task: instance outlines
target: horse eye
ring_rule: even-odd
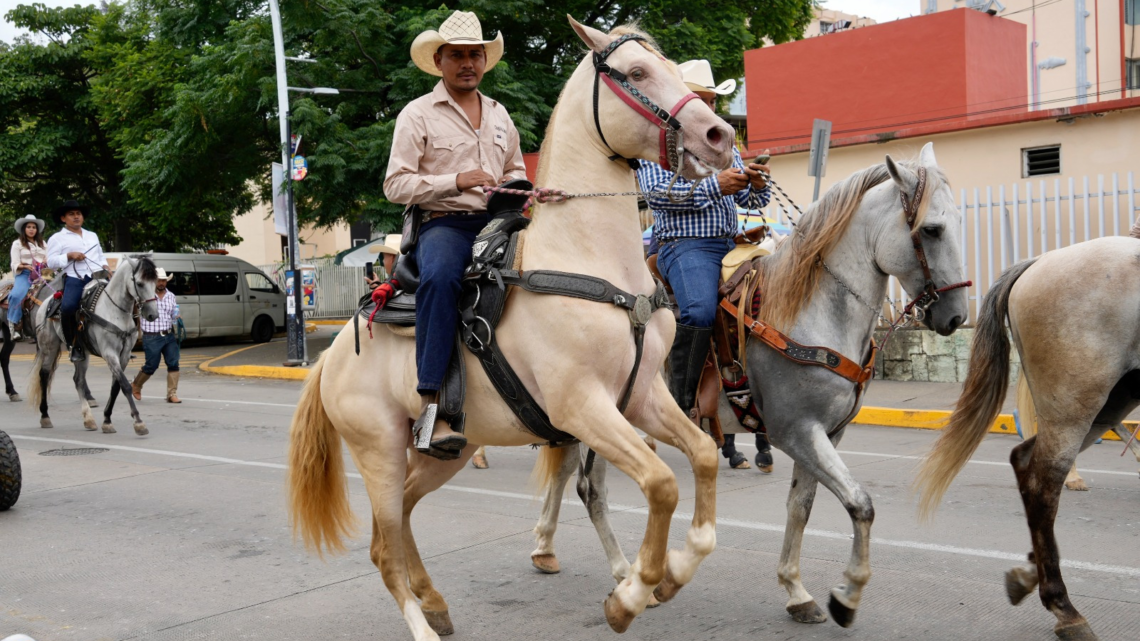
[[[631,71],[630,76],[635,80],[639,81],[643,80],[646,76],[645,72],[641,68],[636,68]]]
[[[943,231],[943,227],[939,226],[928,226],[922,230],[929,236],[936,239],[940,237]]]

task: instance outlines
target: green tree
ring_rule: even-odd
[[[42,211],[65,193],[90,199],[100,209],[99,225],[118,224],[116,238],[146,248],[201,247],[234,240],[231,218],[270,198],[270,163],[280,158],[272,34],[267,10],[256,0],[133,0],[128,4],[58,10],[22,5],[8,19],[50,39],[46,45],[24,42],[0,51],[0,107],[8,139],[0,142],[0,212]],[[398,226],[401,207],[388,202],[381,193],[395,117],[409,101],[429,91],[437,80],[412,66],[408,53],[412,39],[423,30],[436,27],[455,9],[476,11],[488,37],[502,29],[506,42],[504,61],[486,76],[481,90],[506,105],[519,129],[524,151],[537,151],[557,95],[585,50],[565,20],[567,14],[600,29],[638,20],[672,59],[708,58],[718,78],[743,75],[742,50],[756,47],[764,36],[778,43],[799,37],[811,17],[812,0],[708,0],[696,11],[685,0],[570,0],[556,4],[541,0],[469,0],[427,8],[418,0],[293,0],[282,5],[286,54],[314,58],[315,64],[289,63],[290,85],[337,87],[339,95],[292,95],[292,122],[310,166],[309,178],[296,185],[301,220],[322,225],[364,219],[389,232]]]

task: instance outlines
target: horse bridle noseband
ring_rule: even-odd
[[[599,113],[599,93],[600,81],[606,83],[615,94],[638,113],[660,128],[660,164],[667,171],[679,171],[682,164],[684,151],[682,126],[675,116],[689,101],[700,98],[697,94],[691,92],[680,99],[671,110],[664,110],[629,83],[626,74],[608,65],[606,60],[621,45],[631,41],[647,42],[646,38],[637,34],[624,34],[600,52],[594,52],[592,57],[595,70],[593,93],[593,113],[596,129],[604,145],[612,151],[601,129]],[[609,158],[613,160],[623,160],[634,170],[639,168],[639,160],[626,158],[615,152]]]
[[[925,167],[919,166],[917,170],[917,183],[913,199],[904,190],[900,190],[900,197],[907,225],[911,232],[911,238],[916,257],[922,270],[924,280],[923,293],[910,304],[925,311],[940,298],[939,292],[934,283],[929,265],[925,253],[921,235],[921,230],[914,227],[924,195],[927,183],[927,171]]]

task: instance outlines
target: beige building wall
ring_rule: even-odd
[[[243,241],[236,245],[223,247],[232,255],[256,265],[266,265],[284,260],[281,238],[275,231],[270,203],[262,203],[257,205],[249,212],[234,219],[235,229]],[[301,261],[333,255],[350,247],[350,232],[347,224],[339,224],[331,228],[315,229],[308,227],[302,228],[300,232],[301,247],[300,252]]]
[[[1125,25],[1122,44],[1121,21],[1121,0],[1067,0],[1063,2],[1043,2],[1039,0],[1000,0],[1005,9],[997,12],[998,17],[1026,24],[1029,43],[1026,54],[1029,94],[1025,104],[1038,103],[1030,109],[1046,109],[1137,96],[1140,91],[1126,89],[1126,78],[1122,73],[1121,58],[1140,58],[1140,43],[1136,43],[1137,26]],[[964,10],[974,5],[996,9],[998,4],[989,0],[917,0],[921,13],[929,13],[935,4],[937,11]],[[1047,69],[1040,68],[1040,64],[1051,58],[1063,59],[1065,64]],[[1083,31],[1084,49],[1078,50],[1078,30]],[[1034,83],[1039,80],[1040,85],[1037,96],[1033,96]],[[970,105],[971,110],[984,109],[985,105]],[[1084,99],[1079,80],[1083,73]]]
[[[867,17],[861,17],[855,14],[845,13],[837,10],[818,8],[814,9],[815,17],[805,29],[803,34],[804,38],[816,37],[821,35],[821,23],[832,25],[842,21],[852,22],[849,28],[858,28],[878,24],[874,19]],[[766,38],[763,46],[772,46],[772,42]]]

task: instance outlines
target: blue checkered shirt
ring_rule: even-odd
[[[751,185],[731,196],[723,196],[715,175],[700,181],[691,198],[675,204],[664,193],[674,175],[656,163],[642,160],[637,176],[641,190],[650,194],[646,199],[654,217],[654,236],[660,243],[681,238],[732,238],[738,233],[737,205],[748,207],[749,198],[753,191]],[[671,192],[676,195],[688,194],[693,182],[679,176]],[[761,190],[756,191],[756,202],[753,206],[758,208],[767,206],[770,199],[770,189],[766,186]],[[734,148],[732,166],[743,169],[744,164],[738,150]]]

